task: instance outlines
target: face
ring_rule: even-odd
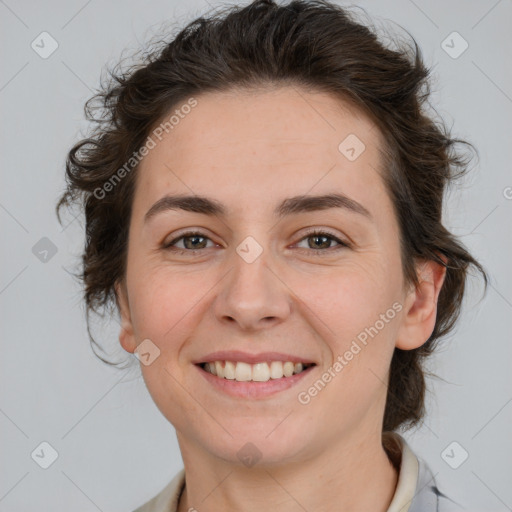
[[[140,366],[149,392],[164,416],[175,426],[182,448],[190,447],[225,461],[238,461],[250,441],[265,461],[304,460],[339,443],[381,430],[390,362],[395,345],[405,349],[421,345],[429,337],[436,315],[425,306],[438,296],[433,278],[422,302],[404,283],[401,268],[398,227],[391,202],[378,173],[382,138],[377,128],[366,116],[329,95],[287,87],[254,92],[209,93],[196,97],[197,105],[165,134],[139,166],[129,233],[126,279],[118,287],[122,317],[121,344],[132,353],[144,339],[147,363]],[[202,365],[217,360],[230,377],[233,371],[240,381],[209,374]],[[177,196],[194,196],[179,204],[168,199]],[[335,194],[340,197],[321,201],[313,198]],[[290,363],[312,364],[304,371]]]

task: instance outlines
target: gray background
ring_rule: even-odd
[[[54,212],[55,201],[63,189],[64,155],[84,133],[83,104],[98,85],[102,67],[117,63],[124,48],[135,50],[157,30],[163,20],[175,20],[177,27],[220,4],[206,1],[45,1],[0,1],[2,72],[0,80],[1,130],[1,159],[0,220],[2,228],[0,291],[2,355],[0,359],[0,426],[1,436],[0,511],[129,511],[155,495],[183,465],[173,429],[153,404],[137,368],[123,372],[107,367],[97,360],[89,347],[80,288],[67,271],[76,270],[83,237],[81,219],[65,218],[65,229],[58,224]],[[419,43],[434,74],[432,102],[456,135],[474,142],[481,156],[468,180],[450,194],[445,221],[489,271],[492,281],[486,298],[481,301],[481,280],[471,279],[460,325],[430,365],[442,379],[430,381],[429,414],[422,428],[404,434],[416,452],[428,462],[441,486],[456,500],[472,504],[472,511],[512,511],[512,407],[510,321],[512,312],[510,231],[512,202],[511,148],[512,70],[510,65],[512,5],[510,0],[468,1],[378,0],[358,2],[376,21],[390,19],[410,31]],[[43,30],[51,34],[60,47],[45,60],[30,47]],[[58,452],[58,459],[47,469],[42,469],[30,455],[45,440]],[[441,47],[444,40],[455,30],[470,44],[460,57],[454,59]],[[58,252],[41,262],[32,249],[43,236],[51,240]],[[118,326],[115,321],[97,328],[102,342],[116,346]],[[470,457],[455,470],[440,455],[455,440],[458,444],[449,454],[456,463],[465,449]],[[448,44],[460,50],[460,39]]]

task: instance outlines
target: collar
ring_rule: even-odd
[[[392,432],[384,432],[382,438],[383,446],[392,462],[399,471],[397,486],[392,500],[388,508],[387,512],[409,512],[411,504],[414,498],[418,481],[419,469],[419,461],[403,437],[396,433]]]

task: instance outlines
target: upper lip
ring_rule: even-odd
[[[314,361],[308,358],[295,355],[278,352],[262,352],[254,354],[236,350],[226,350],[222,351],[216,351],[204,356],[200,359],[193,361],[194,364],[198,364],[210,362],[221,361],[244,362],[250,364],[254,364],[262,362],[279,361],[285,362],[289,361],[295,363],[312,364],[316,364]]]

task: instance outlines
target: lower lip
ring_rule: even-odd
[[[265,382],[249,381],[240,382],[235,380],[220,378],[208,372],[198,365],[195,365],[203,377],[216,388],[231,396],[252,399],[258,399],[267,397],[290,388],[295,385],[305,377],[316,366],[312,366],[304,370],[300,374],[295,374],[289,377],[284,377],[277,379],[271,379]]]

